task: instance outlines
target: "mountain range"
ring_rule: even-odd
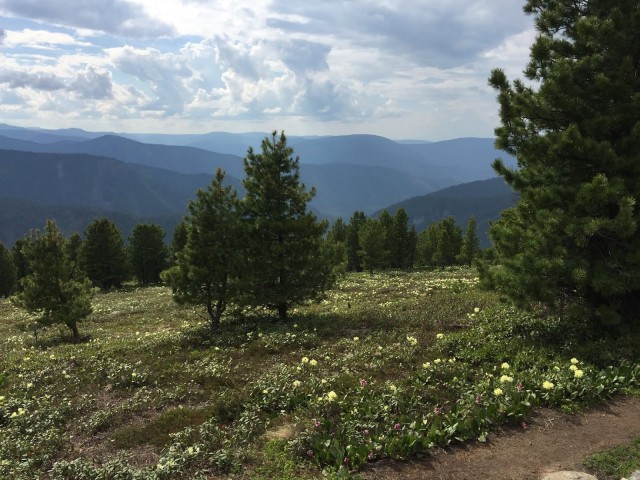
[[[198,135],[131,134],[121,135],[110,132],[87,132],[77,129],[45,130],[0,125],[0,209],[21,201],[26,205],[53,208],[82,208],[84,212],[105,212],[138,218],[162,218],[169,228],[185,213],[188,200],[194,197],[196,189],[206,186],[217,168],[227,171],[227,181],[242,193],[241,180],[244,174],[243,156],[250,146],[260,152],[260,141],[267,135],[260,133],[235,134],[220,132]],[[491,139],[465,138],[442,142],[406,141],[398,142],[375,135],[347,135],[343,136],[288,137],[288,142],[300,158],[301,179],[308,187],[315,186],[317,193],[310,206],[318,216],[331,219],[339,217],[348,218],[357,209],[369,214],[387,207],[393,209],[402,202],[424,197],[430,202],[437,197],[436,191],[452,185],[489,178],[494,175],[490,166],[494,158],[501,157],[510,165],[515,165],[513,159],[495,150]],[[5,215],[0,226],[0,241],[10,244],[27,231],[8,227],[9,218]],[[423,228],[419,214],[414,217],[418,229]],[[44,221],[28,227],[41,227]]]

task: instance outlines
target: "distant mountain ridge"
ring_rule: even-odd
[[[413,196],[436,190],[441,184],[407,172],[377,165],[355,165],[346,163],[316,164],[301,161],[301,179],[308,187],[317,187],[317,194],[311,205],[322,216],[333,219],[342,216],[348,216],[355,210],[375,211],[387,204]],[[41,144],[11,138],[0,135],[0,147],[30,152],[65,154],[78,153],[111,158],[132,164],[151,166],[191,174],[206,172],[210,175],[219,167],[234,178],[244,178],[244,165],[242,158],[228,154],[220,154],[192,147],[171,146],[141,143],[130,139],[109,135],[80,142],[63,141],[52,144]]]
[[[207,185],[216,169],[221,168],[227,172],[229,182],[242,191],[240,179],[244,176],[243,157],[251,145],[259,153],[261,142],[267,134],[256,132],[237,134],[221,132],[188,135],[154,134],[123,134],[86,132],[78,129],[29,129],[0,124],[0,148],[5,150],[0,156],[0,195],[36,204],[91,208],[137,216],[172,215],[185,212],[187,200],[195,195],[195,190]],[[467,138],[436,142],[413,140],[395,141],[376,135],[357,134],[336,136],[288,136],[289,143],[300,158],[301,178],[308,188],[316,186],[317,194],[310,206],[319,216],[331,219],[339,217],[348,218],[358,209],[370,214],[383,208],[393,208],[397,205],[420,203],[416,198],[428,197],[439,205],[434,212],[417,213],[412,217],[418,228],[424,228],[430,219],[438,219],[444,211],[463,212],[465,207],[456,190],[446,202],[443,187],[494,177],[491,162],[497,157],[504,158],[506,165],[515,166],[515,160],[494,148],[493,139]],[[471,201],[481,218],[487,202]],[[509,203],[492,197],[489,203],[498,208]],[[18,152],[35,152],[30,156],[19,157]],[[14,161],[17,157],[29,160],[22,163]]]

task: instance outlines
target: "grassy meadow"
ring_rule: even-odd
[[[456,269],[435,272],[350,274],[343,278],[323,302],[294,309],[286,325],[258,310],[227,317],[218,336],[209,335],[203,309],[177,306],[168,287],[131,287],[93,297],[94,313],[79,327],[85,341],[74,345],[64,328],[54,327],[38,335],[18,329],[30,319],[4,299],[0,300],[0,478],[29,479],[196,479],[219,478],[284,479],[355,476],[367,462],[428,454],[429,448],[467,441],[485,441],[488,432],[500,424],[521,422],[535,408],[546,404],[572,412],[618,393],[638,390],[640,341],[637,336],[587,342],[590,326],[580,319],[568,320],[542,312],[522,312],[504,303],[493,293],[478,289],[475,271]]]

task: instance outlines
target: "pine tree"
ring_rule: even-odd
[[[342,218],[338,218],[334,223],[327,235],[327,242],[329,247],[333,250],[335,259],[333,263],[335,263],[336,267],[341,274],[347,271],[348,264],[347,249],[347,237],[348,227],[344,222]]]
[[[73,272],[83,278],[87,276],[82,270],[80,264],[81,260],[80,256],[83,243],[83,240],[78,232],[73,232],[70,236],[66,243],[66,253],[73,268]]]
[[[173,236],[170,248],[171,254],[174,259],[180,251],[186,246],[188,238],[188,228],[186,219],[184,219],[174,228]]]
[[[581,298],[602,324],[638,320],[640,311],[640,237],[637,200],[640,196],[640,6],[636,0],[575,1],[571,0],[528,0],[524,11],[534,15],[538,36],[531,49],[530,61],[524,73],[533,86],[519,80],[510,83],[502,70],[493,70],[489,83],[499,92],[501,124],[496,130],[496,146],[517,157],[518,170],[509,170],[498,160],[493,166],[520,195],[519,203],[490,229],[498,265],[481,267],[483,284],[496,287],[524,306],[535,300],[555,306],[561,298]]]
[[[416,244],[415,246],[416,233],[414,228],[413,232],[409,228],[409,218],[404,208],[399,208],[393,218],[393,241],[391,245],[391,254],[392,260],[391,265],[393,268],[408,269],[413,266]]]
[[[165,233],[159,225],[155,224],[137,224],[133,230],[132,235],[129,239],[129,258],[133,273],[140,283],[144,285],[158,283],[160,282],[160,273],[166,268],[168,252],[164,242]]]
[[[434,265],[433,256],[436,250],[438,239],[439,223],[432,223],[423,231],[418,234],[417,245],[417,254],[418,264],[422,266],[430,266]]]
[[[293,157],[293,150],[288,146],[284,132],[277,138],[277,132],[273,132],[272,136],[263,140],[261,146],[262,153],[255,153],[251,147],[244,161],[246,175],[243,183],[246,193],[243,203],[245,218],[249,228],[248,251],[249,265],[246,269],[243,282],[247,293],[246,302],[250,305],[263,306],[277,311],[280,319],[286,319],[290,307],[310,299],[318,299],[335,281],[331,256],[324,242],[323,236],[327,226],[327,222],[319,222],[313,214],[307,211],[307,205],[315,193],[314,189],[307,191],[305,185],[299,181],[299,157]]]
[[[404,268],[413,268],[417,261],[418,234],[415,225],[412,225],[411,229],[409,230],[408,245],[407,266]]]
[[[178,303],[202,305],[206,308],[212,332],[216,332],[219,328],[221,317],[230,302],[239,300],[238,280],[245,267],[244,246],[247,242],[236,192],[232,187],[223,185],[225,172],[218,169],[214,178],[206,190],[198,190],[196,197],[189,205],[189,216],[183,221],[188,235],[186,243],[177,253],[176,265],[163,274],[165,281],[172,287],[174,298]]]
[[[362,266],[371,273],[378,270],[386,268],[389,255],[387,248],[387,230],[381,219],[369,219],[359,228],[359,242],[361,246],[360,254]]]
[[[455,265],[462,245],[462,233],[460,228],[456,223],[454,218],[450,216],[437,223],[437,233],[435,251],[432,256],[432,260],[434,264],[440,267]]]
[[[16,268],[13,261],[13,257],[11,253],[4,244],[0,241],[0,297],[7,297],[12,293],[16,285]]]
[[[380,257],[376,261],[378,269],[387,269],[393,267],[393,254],[397,244],[398,240],[396,233],[394,218],[389,213],[387,210],[383,210],[378,218],[378,220],[384,231],[384,248],[379,253]],[[364,244],[361,249],[365,249]],[[362,234],[361,236],[361,242],[362,240]]]
[[[27,240],[26,238],[21,238],[16,241],[12,249],[12,254],[13,260],[16,270],[16,277],[17,287],[20,291],[21,287],[20,280],[29,274],[30,272],[27,261],[22,252],[22,247],[26,244]]]
[[[12,298],[12,302],[32,314],[39,315],[39,323],[44,325],[65,324],[71,331],[75,340],[79,339],[77,324],[91,313],[91,286],[89,280],[78,275],[74,265],[68,255],[67,242],[53,221],[48,221],[44,232],[34,231],[20,249],[29,265],[30,273],[22,279],[22,291]]]
[[[357,211],[353,213],[348,226],[346,234],[347,264],[347,270],[357,272],[362,271],[361,259],[360,254],[361,249],[359,237],[359,230],[366,221],[366,215],[361,211]]]
[[[347,226],[344,222],[340,216],[334,223],[328,233],[327,236],[328,241],[334,243],[346,243],[347,237]]]
[[[472,262],[477,258],[480,252],[479,241],[477,234],[477,223],[475,217],[471,216],[468,220],[466,229],[458,259],[459,263],[469,266],[471,266]]]
[[[115,224],[105,217],[93,221],[87,228],[85,232],[86,239],[81,250],[81,264],[88,277],[94,284],[104,290],[114,287],[119,288],[129,276],[129,266],[122,236]]]

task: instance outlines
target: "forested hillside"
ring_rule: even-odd
[[[500,213],[505,209],[513,206],[517,200],[517,196],[510,187],[509,188],[501,177],[487,180],[477,181],[450,187],[425,195],[412,198],[389,206],[385,209],[392,213],[403,207],[410,219],[410,223],[414,225],[418,231],[424,230],[429,225],[451,215],[459,225],[465,225],[471,216],[475,216],[481,247],[489,247],[489,239],[488,235],[489,223],[500,218]]]

